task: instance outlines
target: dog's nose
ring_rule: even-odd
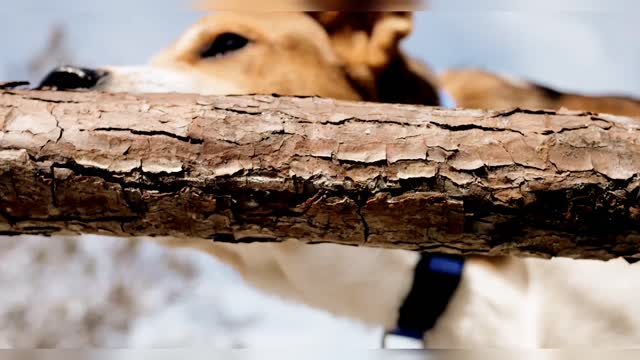
[[[102,78],[107,74],[106,71],[83,68],[72,66],[62,66],[55,69],[46,75],[37,88],[39,89],[46,88],[51,88],[57,90],[86,89],[93,88],[98,82]]]

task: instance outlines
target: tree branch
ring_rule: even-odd
[[[229,242],[279,241],[293,238],[314,243],[327,242],[463,253],[504,254],[593,258],[640,257],[640,207],[637,196],[640,183],[640,120],[575,112],[449,110],[417,106],[345,102],[326,99],[255,96],[210,97],[172,94],[141,95],[3,90],[0,99],[0,234],[98,233],[119,236],[183,236]]]

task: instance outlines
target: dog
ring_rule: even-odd
[[[629,97],[617,96],[588,96],[563,92],[532,82],[509,76],[503,76],[479,69],[469,68],[450,69],[439,75],[439,84],[455,101],[457,106],[464,108],[495,109],[501,110],[516,107],[532,109],[557,110],[563,108],[571,110],[579,110],[596,113],[605,113],[622,116],[635,117],[640,117],[640,100]]]
[[[618,259],[608,261],[470,256],[461,263],[455,258],[430,258],[430,267],[437,261],[450,269],[449,259],[459,266],[451,277],[427,277],[445,285],[436,288],[418,278],[425,256],[405,250],[323,244],[310,245],[302,242],[232,244],[181,238],[153,238],[170,247],[194,247],[215,256],[235,269],[254,287],[284,298],[369,324],[383,327],[391,333],[398,328],[404,310],[417,306],[416,317],[435,312],[434,323],[418,337],[427,348],[459,348],[492,347],[538,348],[586,346],[615,347],[634,347],[640,345],[640,267]],[[207,16],[187,30],[177,41],[154,57],[149,65],[132,67],[106,67],[95,69],[64,67],[54,70],[43,79],[41,86],[60,90],[83,89],[116,92],[187,92],[205,94],[249,94],[312,95],[341,99],[433,105],[439,104],[437,78],[422,64],[406,56],[400,49],[400,44],[411,32],[413,26],[411,13],[342,13],[336,12],[290,13],[219,13]],[[426,307],[434,299],[439,299],[439,311]],[[427,287],[415,291],[419,282]]]

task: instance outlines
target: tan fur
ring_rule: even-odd
[[[612,96],[589,96],[560,92],[553,89],[519,79],[511,78],[476,69],[455,69],[444,72],[440,77],[440,84],[455,100],[458,107],[488,109],[506,109],[516,107],[531,109],[540,109],[555,110],[563,108],[599,113],[607,113],[616,115],[638,117],[640,116],[640,100],[628,97]]]
[[[330,40],[323,28],[309,17],[302,14],[274,13],[267,16],[262,13],[225,13],[207,16],[192,27],[175,43],[154,58],[151,63],[156,66],[194,74],[203,77],[210,77],[216,81],[230,81],[243,90],[254,93],[290,95],[318,95],[355,100],[359,100],[363,97],[350,84],[344,73],[343,64],[332,49]],[[218,59],[200,59],[199,52],[223,32],[231,32],[241,34],[252,40],[252,44],[238,52]]]
[[[388,14],[282,13],[239,14],[223,13],[207,17],[192,27],[174,44],[158,55],[150,67],[128,68],[109,67],[110,76],[97,87],[109,91],[183,91],[213,94],[236,93],[277,93],[285,95],[316,95],[339,98],[433,104],[437,98],[429,81],[429,69],[401,54],[397,43],[411,31],[411,18],[403,13]],[[430,347],[485,347],[606,346],[634,346],[640,343],[640,267],[618,262],[470,257],[459,288],[446,311],[424,341]],[[247,281],[257,288],[342,316],[389,328],[394,327],[398,309],[409,290],[418,254],[410,251],[346,246],[331,244],[306,245],[298,241],[279,243],[229,244],[190,239],[154,238],[165,245],[195,247],[214,255],[237,269]],[[236,32],[250,38],[252,45],[216,59],[200,59],[199,52],[223,32]],[[543,97],[528,100],[524,92],[513,96],[499,105],[516,102],[545,105]],[[454,85],[450,91],[461,94]]]

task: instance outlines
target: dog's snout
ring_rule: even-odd
[[[102,78],[107,74],[106,71],[83,68],[72,66],[61,66],[48,73],[38,86],[39,89],[48,88],[58,90],[89,89],[93,88],[98,82]]]

